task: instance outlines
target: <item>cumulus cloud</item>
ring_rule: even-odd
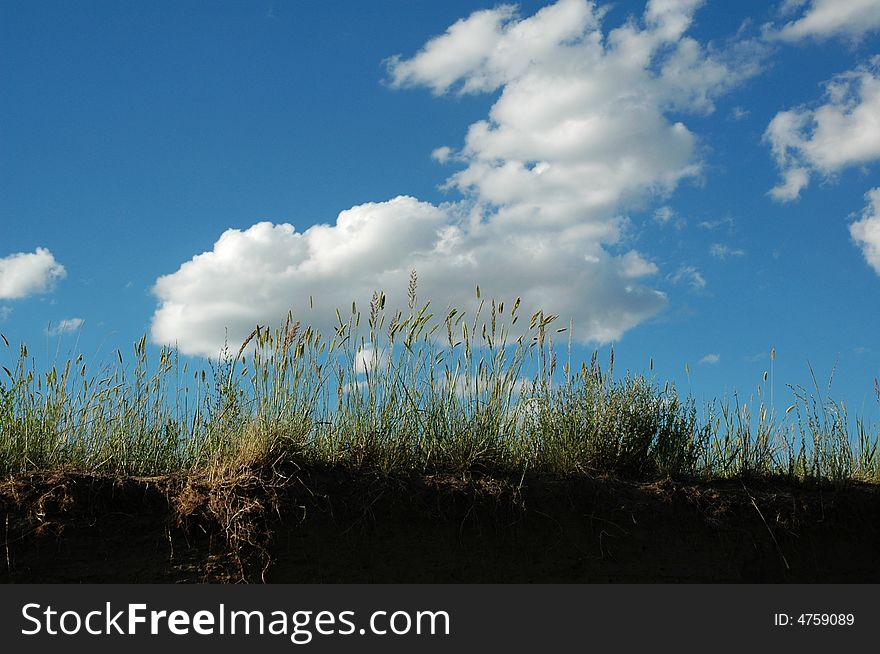
[[[451,157],[453,153],[451,148],[448,146],[441,146],[432,151],[431,156],[432,158],[440,163],[446,163]]]
[[[868,204],[863,211],[861,219],[850,225],[849,230],[854,241],[861,249],[868,264],[880,275],[880,188],[874,188],[867,193]]]
[[[802,107],[777,113],[765,131],[764,139],[770,146],[783,180],[769,192],[778,201],[793,201],[808,184],[813,173],[828,177],[850,166],[867,164],[880,158],[880,62],[880,55],[872,59],[869,65],[839,75],[826,84],[825,103],[815,108]]]
[[[577,340],[610,341],[663,308],[667,298],[644,281],[658,272],[656,265],[626,244],[626,210],[672,192],[682,180],[701,174],[697,137],[681,121],[682,113],[711,113],[714,99],[757,70],[753,61],[741,51],[731,54],[702,45],[686,35],[699,0],[651,0],[641,17],[604,32],[604,10],[588,0],[561,0],[526,18],[510,4],[473,13],[428,42],[412,57],[394,56],[387,63],[391,87],[426,87],[436,95],[499,92],[486,118],[471,125],[460,147],[443,146],[433,151],[433,158],[462,166],[446,180],[446,189],[459,191],[461,199],[439,207],[408,196],[355,206],[339,214],[334,224],[315,225],[299,232],[292,224],[259,223],[245,230],[227,230],[211,249],[157,280],[153,291],[160,302],[152,322],[152,338],[159,343],[176,343],[186,353],[215,355],[228,331],[230,343],[245,337],[256,323],[265,324],[316,299],[314,315],[302,319],[329,329],[335,321],[335,308],[368,301],[373,289],[385,290],[391,306],[405,300],[408,271],[418,271],[420,297],[473,310],[473,286],[480,284],[484,296],[510,300],[522,295],[524,310],[542,309],[574,320]]]
[[[528,18],[518,19],[509,5],[474,14],[431,41],[411,59],[393,58],[388,69],[394,86],[427,86],[437,93],[471,93],[502,89],[487,118],[470,125],[461,154],[468,166],[448,180],[448,185],[500,208],[498,218],[514,223],[566,224],[612,211],[623,202],[653,192],[669,192],[683,179],[701,172],[695,152],[697,138],[684,124],[666,118],[672,109],[702,113],[712,109],[712,100],[739,80],[755,72],[754,63],[713,54],[684,33],[699,2],[650,2],[640,25],[632,21],[603,35],[599,25],[603,11],[585,0],[561,0]],[[460,41],[473,31],[481,38],[465,48]]]
[[[622,276],[626,278],[633,279],[656,274],[659,270],[654,263],[644,259],[642,255],[635,250],[631,250],[619,258],[619,271]]]
[[[777,30],[769,27],[768,32],[771,37],[790,42],[808,39],[824,40],[832,37],[841,36],[852,39],[858,39],[870,32],[880,29],[880,0],[810,0],[809,4],[799,17],[787,23]],[[793,13],[807,4],[806,0],[786,0],[779,11],[784,15]]]
[[[715,353],[710,353],[701,358],[699,362],[700,365],[714,365],[720,362],[720,355]]]
[[[57,262],[51,252],[47,249],[39,247],[32,253],[15,253],[0,259],[0,299],[18,299],[35,294],[45,293],[51,290],[55,282],[66,275],[65,268]]]
[[[654,273],[655,267],[633,251],[614,257],[598,245],[590,233],[577,229],[519,232],[491,223],[470,224],[456,213],[458,206],[437,207],[410,197],[399,197],[387,202],[359,205],[341,213],[334,225],[315,225],[301,233],[289,224],[259,223],[246,230],[226,230],[211,250],[183,264],[177,272],[158,279],[153,290],[161,303],[153,318],[152,338],[159,343],[177,343],[185,353],[215,355],[229,332],[230,343],[240,342],[256,325],[274,321],[290,308],[308,307],[310,295],[314,298],[315,314],[297,317],[329,332],[336,322],[335,309],[349,306],[353,300],[366,303],[375,289],[385,290],[390,305],[405,301],[409,270],[418,271],[420,297],[450,302],[464,309],[474,310],[474,283],[481,284],[483,295],[512,300],[522,295],[525,307],[543,306],[549,311],[566,310],[580,327],[580,338],[611,340],[664,306],[664,295],[634,283],[637,277]]]
[[[67,319],[63,319],[56,325],[50,325],[45,331],[48,336],[57,336],[76,331],[83,325],[84,321],[80,318],[69,318]]]

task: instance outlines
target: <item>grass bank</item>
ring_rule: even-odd
[[[0,373],[0,508],[5,526],[6,581],[878,581],[875,556],[880,546],[880,441],[876,432],[816,389],[793,388],[791,405],[778,416],[759,396],[754,406],[716,402],[698,409],[693,400],[649,376],[615,372],[613,353],[607,362],[573,360],[569,328],[543,313],[520,317],[518,303],[482,302],[471,316],[452,308],[435,315],[430,303],[417,305],[413,278],[407,311],[386,313],[384,296],[377,292],[364,315],[353,308],[327,336],[289,316],[279,329],[256,328],[244,342],[199,368],[168,347],[150,356],[145,337],[94,372],[80,356],[41,372],[25,346],[2,339],[7,356]]]
[[[383,474],[475,471],[513,474],[609,475],[627,479],[769,477],[825,479],[837,483],[880,480],[880,435],[816,389],[793,389],[792,403],[780,417],[759,396],[756,406],[715,402],[699,409],[671,385],[637,374],[615,375],[613,352],[604,367],[597,360],[573,362],[569,328],[556,326],[556,317],[537,313],[520,323],[519,304],[483,303],[472,317],[452,308],[435,317],[429,303],[417,308],[413,284],[408,312],[385,315],[385,297],[377,292],[363,321],[355,306],[328,337],[288,317],[281,329],[258,328],[238,347],[195,371],[172,349],[164,348],[150,360],[145,337],[93,374],[80,356],[39,372],[24,343],[15,348],[3,337],[7,358],[0,377],[0,472],[12,473],[71,466],[84,471],[111,474],[153,475],[199,470],[216,474],[269,461],[295,460],[299,462],[374,469]]]

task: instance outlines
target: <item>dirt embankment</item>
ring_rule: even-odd
[[[385,478],[375,473],[323,468],[296,468],[282,472],[246,471],[219,481],[196,477],[112,478],[68,472],[50,472],[13,476],[0,482],[0,582],[21,582],[629,582],[880,582],[880,487],[852,483],[841,489],[766,481],[632,483],[606,479],[538,477],[510,479],[440,475]]]

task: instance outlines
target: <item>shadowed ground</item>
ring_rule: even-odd
[[[539,476],[511,479],[472,475],[384,476],[368,471],[316,467],[285,470],[248,470],[214,481],[207,477],[110,478],[69,472],[46,472],[9,476],[0,485],[0,518],[4,532],[0,580],[10,582],[661,582],[880,582],[880,486],[851,482],[842,487],[774,480],[636,483],[610,479]]]

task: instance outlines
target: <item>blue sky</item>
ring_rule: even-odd
[[[401,300],[411,267],[419,271],[422,294],[440,305],[472,303],[474,285],[502,299],[522,294],[525,304],[572,318],[584,352],[614,344],[618,368],[653,373],[702,399],[755,393],[775,347],[775,394],[787,400],[786,384],[809,384],[808,362],[824,383],[836,364],[833,392],[855,415],[878,416],[872,381],[880,374],[880,190],[880,87],[880,0],[711,1],[521,2],[516,7],[476,0],[333,2],[2,2],[0,12],[0,332],[49,360],[79,351],[99,361],[148,333],[154,344],[173,343],[194,356],[216,355],[227,327],[231,343],[290,310],[305,316],[309,294],[317,299],[310,320],[329,326],[337,306],[367,301],[373,287]]]

